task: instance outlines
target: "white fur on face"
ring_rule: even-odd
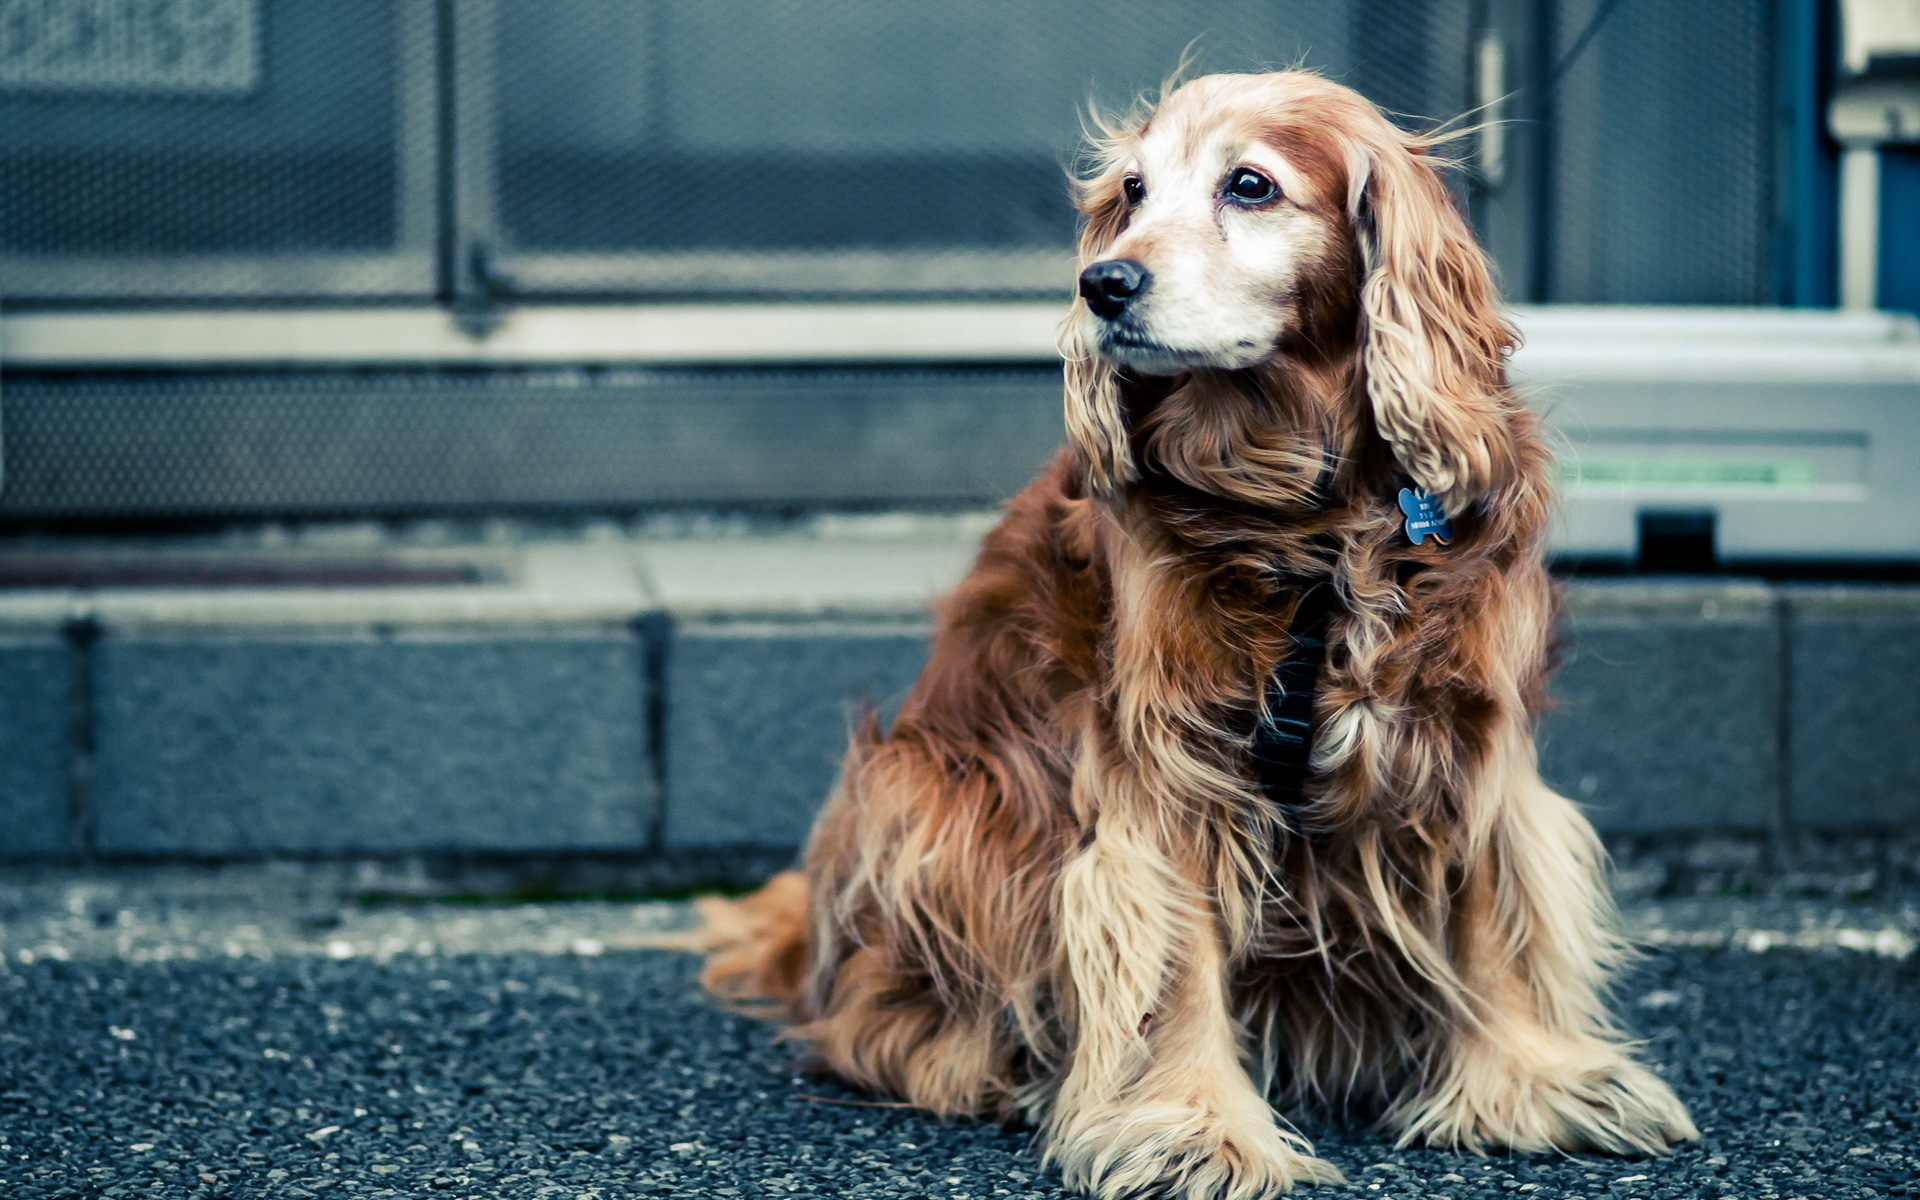
[[[1269,360],[1294,317],[1297,281],[1331,248],[1334,239],[1324,220],[1301,206],[1307,185],[1301,174],[1273,149],[1225,132],[1198,139],[1174,121],[1149,131],[1123,169],[1143,181],[1145,196],[1104,258],[1137,260],[1149,272],[1146,286],[1114,320],[1104,320],[1082,306],[1079,312],[1102,359],[1148,374],[1171,374],[1202,368],[1237,369]],[[1229,198],[1224,190],[1232,171],[1244,166],[1264,174],[1281,189],[1278,198],[1253,206]]]

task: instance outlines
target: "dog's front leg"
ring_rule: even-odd
[[[1638,1060],[1606,1011],[1603,999],[1608,966],[1619,957],[1602,870],[1603,853],[1588,823],[1570,802],[1548,790],[1534,771],[1532,743],[1516,730],[1500,745],[1482,780],[1482,803],[1498,815],[1479,860],[1470,865],[1453,920],[1451,942],[1457,947],[1464,1013],[1449,1028],[1427,1085],[1389,1114],[1406,1141],[1474,1148],[1501,1145],[1520,1150],[1596,1150],[1624,1154],[1660,1153],[1699,1134],[1671,1088]]]
[[[1238,1031],[1228,1008],[1227,965],[1213,908],[1192,869],[1176,862],[1143,814],[1118,804],[1099,813],[1092,838],[1061,875],[1057,896],[1058,945],[1073,1000],[1076,1036],[1070,1065],[1043,1122],[1048,1156],[1059,1164],[1068,1185],[1108,1199],[1145,1192],[1194,1200],[1246,1200],[1288,1190],[1297,1182],[1337,1182],[1341,1175],[1298,1135],[1281,1127],[1244,1068]]]

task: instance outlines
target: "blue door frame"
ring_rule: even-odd
[[[1779,140],[1777,156],[1775,290],[1777,303],[1801,307],[1830,307],[1838,303],[1837,223],[1839,147],[1827,133],[1826,108],[1838,74],[1839,0],[1778,0],[1775,11],[1776,26]],[[1920,312],[1920,147],[1906,146],[1882,150],[1879,255],[1879,304],[1884,308]]]

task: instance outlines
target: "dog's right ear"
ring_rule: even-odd
[[[1123,381],[1118,369],[1096,355],[1090,322],[1095,319],[1077,297],[1061,330],[1059,345],[1065,364],[1065,425],[1069,442],[1080,462],[1090,494],[1108,496],[1136,476],[1124,411]],[[1077,183],[1077,201],[1086,218],[1079,240],[1078,267],[1082,269],[1104,257],[1124,227],[1127,209],[1122,192],[1123,172],[1111,167],[1096,176]]]

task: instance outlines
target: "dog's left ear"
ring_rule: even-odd
[[[1408,477],[1431,492],[1449,514],[1458,514],[1510,477],[1516,466],[1515,441],[1503,412],[1508,403],[1503,364],[1516,336],[1499,311],[1488,264],[1430,158],[1391,132],[1392,142],[1364,146],[1350,169],[1349,216],[1361,250],[1364,273],[1361,294],[1363,363],[1368,394],[1377,426]]]

